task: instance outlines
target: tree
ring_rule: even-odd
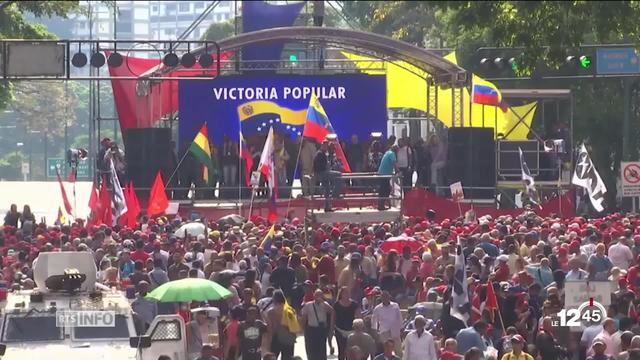
[[[15,84],[14,91],[14,99],[10,104],[11,110],[18,114],[25,126],[27,131],[44,131],[53,136],[60,137],[64,135],[65,124],[69,127],[75,120],[75,112],[71,110],[75,107],[75,97],[70,93],[65,93],[65,86],[62,82],[42,81],[23,81]]]
[[[9,39],[51,39],[55,38],[53,34],[49,33],[42,24],[29,22],[25,17],[25,13],[31,13],[37,17],[52,16],[68,17],[69,14],[80,10],[79,1],[0,1],[0,38]],[[13,87],[10,82],[0,81],[0,110],[5,108],[12,99],[12,91]]]
[[[235,32],[234,20],[232,19],[223,22],[213,23],[209,26],[205,32],[202,37],[203,40],[217,41],[233,36]]]

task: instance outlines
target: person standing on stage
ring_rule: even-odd
[[[308,138],[304,138],[300,155],[301,180],[302,188],[302,196],[310,196],[313,186],[312,186],[314,179],[313,180],[314,170],[314,157],[317,151],[315,143]]]
[[[397,170],[397,159],[396,155],[398,148],[396,145],[393,145],[383,156],[378,169],[378,175],[393,175]],[[390,196],[391,192],[391,182],[389,178],[379,179],[379,191],[378,210],[386,210],[386,199]]]
[[[331,204],[331,199],[332,193],[335,193],[335,181],[332,181],[331,170],[329,160],[329,142],[325,140],[322,143],[314,158],[313,166],[316,179],[321,182],[324,190],[325,200],[325,211],[327,212],[332,211]]]
[[[401,184],[404,190],[407,191],[412,187],[412,180],[414,165],[413,152],[410,146],[407,138],[399,138],[398,141],[397,162],[398,169],[401,175]]]
[[[288,173],[287,166],[290,159],[290,156],[285,146],[284,139],[277,137],[275,141],[274,156],[276,171],[278,191],[278,196],[282,198],[290,198],[290,189],[287,184],[287,175]]]

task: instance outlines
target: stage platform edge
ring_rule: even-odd
[[[369,208],[357,209],[339,209],[330,212],[326,212],[322,210],[309,213],[312,221],[319,223],[342,223],[346,222],[351,223],[377,223],[398,221],[401,216],[401,209],[393,207],[386,210],[381,210]]]

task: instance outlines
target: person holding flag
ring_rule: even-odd
[[[331,164],[330,141],[323,141],[313,160],[313,167],[315,179],[320,181],[324,190],[325,200],[324,212],[328,212],[332,211],[331,199],[339,194],[340,188],[338,184],[341,173],[331,169]]]
[[[336,197],[340,190],[338,178],[341,176],[341,172],[352,172],[349,164],[335,132],[324,109],[318,99],[315,93],[312,93],[310,100],[303,132],[303,137],[312,140],[322,145],[316,154],[313,165],[314,173],[323,186],[325,194],[325,211],[332,211],[331,202],[331,196]],[[336,170],[341,167],[340,171]]]

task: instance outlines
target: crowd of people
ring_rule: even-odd
[[[154,303],[144,296],[165,282],[188,277],[210,278],[230,290],[232,297],[211,303],[221,311],[221,351],[217,356],[226,359],[292,359],[304,354],[294,353],[295,341],[304,341],[307,359],[325,359],[334,352],[339,359],[413,360],[452,359],[553,360],[559,359],[624,360],[640,359],[640,330],[638,306],[640,298],[640,216],[615,214],[598,219],[541,217],[527,208],[519,217],[478,217],[471,211],[459,218],[436,221],[436,211],[394,223],[368,224],[318,224],[306,229],[303,222],[295,217],[274,225],[275,235],[269,242],[262,241],[272,227],[260,216],[235,224],[203,220],[207,232],[179,237],[173,232],[188,221],[179,217],[141,218],[136,229],[103,225],[86,228],[81,220],[69,225],[50,225],[39,223],[27,205],[21,212],[12,204],[0,235],[2,277],[13,289],[34,287],[32,263],[41,251],[89,251],[95,256],[99,282],[115,287],[134,286],[138,295],[131,305],[142,333],[157,314],[180,313],[187,322],[188,351],[192,359],[213,360],[215,351],[200,333],[207,322],[206,313],[191,315],[188,309],[204,305]],[[609,283],[612,298],[601,300],[608,309],[601,320],[594,319],[581,331],[557,325],[558,314],[564,307],[567,284],[573,281]],[[468,302],[453,308],[457,250],[465,259]],[[399,248],[384,246],[386,240],[399,235],[419,245],[414,247],[407,244]],[[487,305],[491,292],[496,296],[496,308]]]

